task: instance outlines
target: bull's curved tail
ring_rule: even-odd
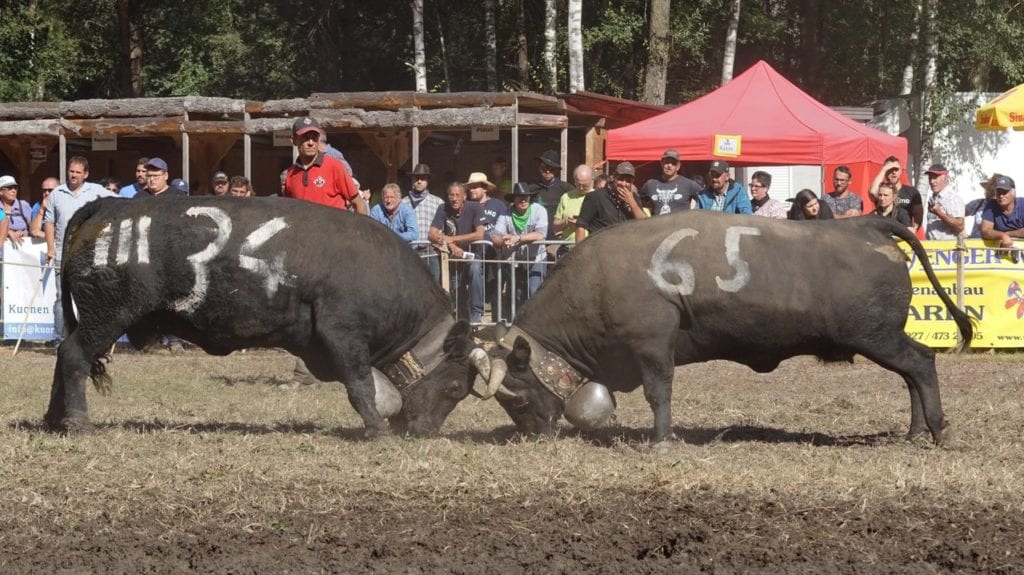
[[[946,291],[942,289],[929,261],[925,249],[915,234],[902,224],[890,218],[876,217],[857,218],[866,221],[876,228],[897,237],[910,245],[921,264],[935,292],[943,302],[958,328],[962,338],[953,351],[961,352],[969,347],[974,335],[974,327],[972,321],[965,312],[959,309]]]
[[[74,308],[70,286],[70,278],[66,268],[70,259],[60,253],[61,271],[60,269],[61,300],[60,304],[63,311],[65,333],[70,334],[77,330],[78,323]],[[76,233],[83,223],[99,210],[106,201],[125,201],[121,199],[98,199],[87,203],[76,211],[69,222],[63,238],[63,246],[65,253],[68,246],[72,245]],[[102,354],[91,363],[89,376],[96,390],[102,394],[108,394],[112,387],[112,380],[106,369],[106,363],[111,357],[106,354]]]

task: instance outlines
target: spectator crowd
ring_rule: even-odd
[[[298,151],[295,161],[281,173],[279,195],[366,215],[383,224],[418,252],[436,281],[442,281],[439,252],[456,261],[446,279],[456,300],[458,316],[481,323],[488,294],[505,294],[505,310],[514,301],[522,301],[538,290],[550,263],[590,235],[625,221],[655,217],[692,209],[792,220],[823,220],[862,217],[890,217],[914,231],[924,228],[927,239],[954,239],[960,235],[1000,242],[1000,247],[1012,248],[1014,239],[1024,237],[1024,204],[1016,204],[1014,180],[996,173],[985,184],[985,198],[965,204],[950,187],[950,172],[939,163],[926,170],[930,189],[926,202],[915,188],[901,184],[902,167],[898,159],[889,157],[867,188],[875,209],[866,211],[862,199],[851,190],[852,172],[846,165],[834,169],[832,190],[819,197],[810,189],[799,190],[788,204],[771,196],[772,175],[762,170],[752,173],[748,187],[733,179],[729,163],[720,159],[711,162],[706,174],[687,176],[680,173],[681,161],[677,150],[664,150],[658,175],[638,186],[635,166],[626,160],[617,164],[611,176],[595,173],[594,167],[580,164],[572,172],[572,183],[563,180],[560,154],[551,149],[536,157],[537,174],[532,182],[512,182],[508,177],[508,161],[498,157],[487,172],[472,172],[465,181],[447,182],[443,198],[431,194],[432,170],[426,163],[413,166],[407,187],[388,182],[380,191],[380,202],[370,208],[370,191],[361,189],[350,164],[341,152],[327,143],[326,133],[313,118],[303,117],[293,122],[292,141]],[[18,180],[9,175],[0,176],[0,231],[16,248],[30,236],[46,240],[46,259],[59,271],[61,243],[67,223],[79,207],[99,197],[158,198],[189,195],[189,185],[180,178],[171,178],[167,162],[158,157],[137,159],[133,182],[123,185],[112,177],[95,184],[89,181],[89,161],[76,155],[68,160],[65,184],[50,176],[42,182],[42,199],[33,207],[20,197]],[[217,171],[209,184],[214,196],[252,197],[254,189],[247,178]],[[58,342],[63,330],[58,279],[54,321]],[[509,272],[499,279],[485,261],[509,261]],[[308,375],[301,363],[295,367],[297,379]]]

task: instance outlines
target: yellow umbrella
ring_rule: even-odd
[[[1024,85],[1020,85],[1003,93],[977,110],[976,115],[975,127],[979,130],[1004,130],[1009,127],[1019,131],[1024,130]]]

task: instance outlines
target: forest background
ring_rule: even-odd
[[[162,0],[26,0],[0,5],[0,101],[51,101],[76,99],[200,95],[260,100],[307,96],[311,93],[426,89],[431,92],[479,90],[557,92],[579,89],[655,103],[682,104],[718,87],[725,79],[762,58],[816,98],[830,105],[863,105],[876,99],[910,93],[1004,90],[1024,81],[1024,9],[1019,1],[955,0],[859,1],[775,0],[374,0],[204,1]],[[581,76],[570,77],[574,45],[583,64]],[[424,48],[417,59],[418,34]]]

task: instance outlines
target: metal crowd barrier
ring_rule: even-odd
[[[433,248],[428,241],[416,241],[411,244],[439,283],[452,298],[457,313],[470,319],[473,326],[493,326],[500,322],[511,324],[517,310],[529,297],[529,268],[536,264],[545,268],[541,282],[547,277],[549,268],[572,247],[573,242],[560,240],[540,241],[518,247],[508,258],[500,258],[491,241],[482,240],[472,243],[468,258],[454,258]],[[480,318],[471,318],[474,289],[482,295],[482,302],[476,302],[482,309]],[[532,250],[542,256],[537,259],[529,257]],[[516,289],[520,282],[524,283],[523,289]]]

